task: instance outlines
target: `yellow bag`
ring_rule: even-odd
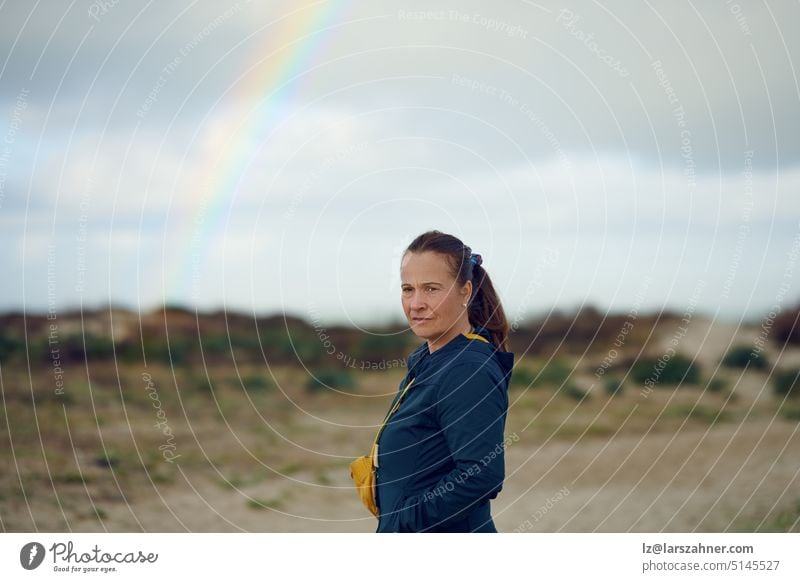
[[[403,397],[415,379],[412,379],[406,386],[395,404],[385,418],[375,437],[369,456],[361,456],[350,463],[350,474],[356,486],[359,496],[364,504],[376,518],[380,515],[375,502],[375,469],[374,460],[377,453],[377,442],[382,431],[391,415],[396,411]]]
[[[375,503],[374,496],[375,477],[374,470],[372,463],[372,455],[368,456],[361,456],[351,462],[350,467],[351,476],[355,483],[359,495],[363,503],[371,512],[374,516],[378,517],[379,513]]]

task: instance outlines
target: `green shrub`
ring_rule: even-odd
[[[401,357],[406,351],[408,344],[408,338],[406,334],[400,333],[395,334],[381,335],[365,335],[360,338],[353,352],[353,356],[357,359],[369,361],[385,359],[395,359]]]
[[[797,532],[800,521],[800,498],[797,498],[791,507],[781,512],[769,522],[755,531],[786,532]]]
[[[114,345],[110,337],[96,335],[87,333],[88,334],[84,334],[84,341],[86,357],[90,359],[111,359],[114,355]]]
[[[676,404],[666,409],[665,416],[683,418],[687,417],[704,422],[708,424],[729,420],[730,414],[726,411],[703,405],[697,404],[686,403],[684,404]]]
[[[785,419],[793,421],[800,421],[800,403],[797,404],[793,403],[788,403],[783,405],[780,409],[781,414]]]
[[[542,384],[561,385],[566,382],[572,372],[572,367],[559,360],[552,360],[540,370],[536,379],[536,384]]]
[[[138,340],[131,340],[127,339],[117,343],[116,348],[117,359],[122,362],[128,363],[141,362],[142,360],[142,349]]]
[[[269,509],[278,509],[283,507],[283,502],[279,499],[270,499],[266,500],[262,499],[251,499],[247,501],[247,506],[252,509],[260,510]]]
[[[55,482],[67,484],[83,484],[92,480],[90,477],[86,477],[77,471],[69,471],[59,474],[54,474],[53,479]]]
[[[211,356],[226,356],[230,355],[232,351],[237,354],[259,354],[259,348],[258,337],[254,334],[234,334],[230,335],[226,334],[213,334],[211,335],[205,335],[202,339],[202,347],[206,355]]]
[[[533,369],[525,367],[515,367],[511,379],[511,384],[517,386],[522,386],[534,388],[547,385],[554,386],[561,386],[566,382],[572,371],[571,367],[563,362],[556,360],[552,360],[541,368]]]
[[[789,344],[800,345],[800,303],[792,309],[783,310],[774,320],[774,340],[780,344]]]
[[[728,381],[720,377],[714,377],[708,382],[707,391],[716,393],[724,391],[728,385]]]
[[[565,396],[567,396],[575,400],[580,401],[588,397],[588,392],[574,384],[570,383],[565,385],[561,390]]]
[[[114,355],[114,344],[110,337],[101,336],[89,332],[82,334],[73,334],[62,336],[56,344],[49,345],[46,337],[32,341],[30,345],[35,346],[34,351],[43,355],[47,358],[52,358],[51,348],[57,348],[59,357],[68,362],[78,362],[90,359],[111,359]]]
[[[800,368],[778,371],[773,378],[773,386],[774,392],[777,396],[795,398],[800,396]]]
[[[316,372],[309,376],[306,386],[306,389],[311,392],[316,392],[329,389],[346,390],[353,388],[355,385],[355,381],[352,375],[348,370],[332,369],[324,369]]]
[[[269,378],[261,374],[252,373],[241,379],[245,389],[249,392],[261,392],[269,390],[273,387],[272,383]]]
[[[314,333],[299,332],[289,334],[281,330],[272,330],[261,336],[263,349],[269,358],[275,357],[278,361],[293,362],[301,361],[308,363],[314,363],[322,361],[326,356],[326,348],[321,340]]]
[[[765,533],[769,532],[776,533],[797,533],[800,529],[800,497],[795,497],[793,501],[784,509],[775,512],[771,511],[762,519],[758,516],[737,520],[735,527],[732,531],[746,533]]]
[[[182,338],[176,335],[170,338],[169,343],[165,340],[151,340],[145,339],[144,344],[144,352],[148,361],[153,361],[165,364],[180,364],[187,363],[188,359],[193,347],[191,341],[187,338]]]
[[[689,358],[681,354],[676,354],[667,360],[661,362],[656,358],[643,358],[635,362],[630,371],[631,378],[637,382],[642,383],[649,379],[653,380],[657,385],[677,384],[681,383],[698,384],[701,378],[699,366]]]
[[[755,353],[751,347],[741,345],[733,348],[724,356],[722,363],[724,366],[734,368],[744,368],[748,366],[751,369],[765,370],[768,366],[768,362],[765,356],[760,352]]]
[[[212,381],[206,373],[190,371],[186,376],[186,385],[191,388],[196,392],[204,394],[212,394],[215,389]]]
[[[24,352],[24,342],[11,335],[0,334],[0,362],[7,362],[16,353],[20,353]]]
[[[536,374],[527,368],[519,367],[514,367],[510,382],[512,386],[521,386],[528,387],[532,386],[536,378]]]
[[[208,335],[202,338],[202,348],[204,353],[208,356],[212,356],[227,355],[231,353],[228,336],[221,334],[215,334],[213,335]]]
[[[624,386],[623,381],[619,379],[609,378],[604,382],[604,388],[606,393],[612,396],[622,393]]]
[[[117,467],[120,463],[121,459],[121,455],[115,450],[111,448],[106,448],[104,451],[101,447],[95,450],[94,461],[96,466],[107,468]]]

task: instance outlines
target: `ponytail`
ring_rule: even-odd
[[[510,351],[508,339],[509,326],[501,303],[488,274],[481,265],[475,264],[473,268],[473,295],[469,304],[469,320],[471,324],[483,327],[490,332],[494,343],[501,351]]]

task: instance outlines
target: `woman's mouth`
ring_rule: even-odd
[[[422,324],[431,319],[429,318],[413,317],[412,320],[413,323],[418,324]]]

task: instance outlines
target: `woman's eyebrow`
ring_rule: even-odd
[[[420,284],[423,285],[440,285],[440,283],[436,282],[424,282]],[[401,287],[404,286],[408,285],[408,286],[412,285],[409,283],[401,283]]]

